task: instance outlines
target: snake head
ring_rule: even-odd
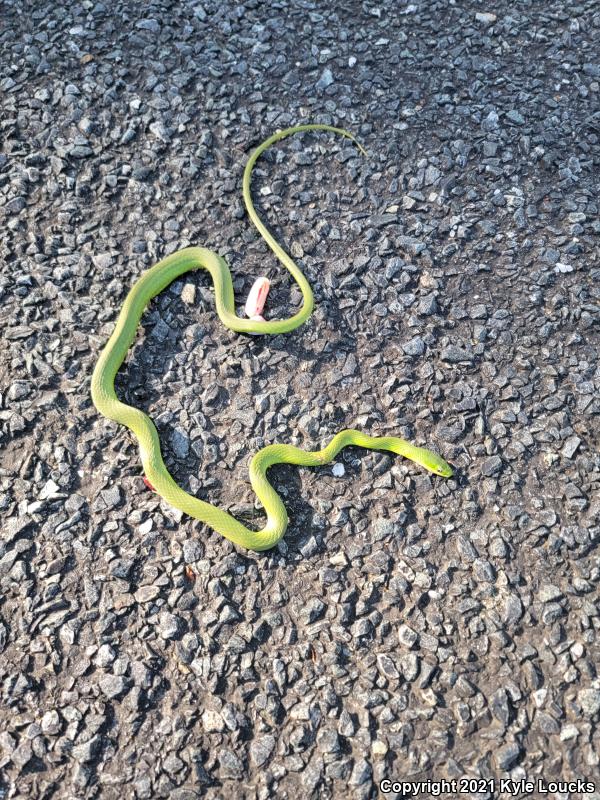
[[[453,471],[449,464],[440,456],[432,451],[428,451],[426,462],[424,464],[428,470],[437,475],[447,478],[451,477],[453,475]]]

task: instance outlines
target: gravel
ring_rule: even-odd
[[[99,680],[99,685],[101,690],[107,698],[112,699],[119,697],[127,690],[127,681],[122,676],[109,674],[104,676]]]
[[[381,779],[502,778],[590,781],[600,766],[599,607],[600,425],[598,205],[600,57],[600,14],[594,1],[541,3],[344,2],[326,10],[317,3],[198,2],[34,3],[6,0],[0,37],[0,256],[0,511],[0,646],[1,658],[0,797],[252,798],[376,798]],[[247,553],[168,506],[143,483],[137,447],[127,430],[97,415],[88,395],[91,371],[132,281],[146,268],[187,244],[210,247],[231,264],[239,308],[258,275],[272,280],[266,317],[290,316],[299,294],[250,225],[240,196],[243,167],[252,147],[280,127],[310,121],[342,125],[355,132],[371,154],[363,159],[349,141],[307,133],[280,144],[257,165],[253,189],[260,214],[301,265],[315,290],[315,314],[298,332],[271,338],[236,336],[218,322],[208,276],[191,272],[164,290],[144,314],[138,339],[117,379],[117,394],[154,417],[171,473],[185,489],[259,527],[263,522],[245,472],[252,453],[274,441],[319,448],[344,426],[433,446],[456,466],[453,480],[435,478],[402,458],[350,449],[324,470],[276,467],[271,476],[290,513],[286,539],[271,553]]]
[[[276,740],[274,736],[270,734],[256,737],[251,743],[249,747],[249,752],[250,762],[254,764],[257,767],[261,767],[268,761],[276,746]]]
[[[521,747],[517,744],[514,743],[505,745],[499,748],[495,755],[495,759],[498,769],[504,772],[508,771],[515,763],[518,759],[521,753]]]

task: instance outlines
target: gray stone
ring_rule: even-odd
[[[430,316],[439,313],[439,307],[437,302],[435,296],[431,294],[424,297],[420,301],[417,309],[417,313],[423,316]]]
[[[372,769],[370,764],[366,759],[359,757],[355,762],[349,780],[349,786],[361,786],[370,781],[372,774]]]
[[[495,751],[494,758],[496,765],[499,770],[506,771],[513,767],[521,755],[522,749],[517,743],[511,743],[502,746]]]
[[[116,654],[113,648],[108,644],[103,644],[98,650],[94,659],[97,665],[104,668],[108,666],[113,663],[116,657]]]
[[[545,603],[553,601],[558,599],[564,596],[562,590],[558,587],[552,584],[542,584],[537,593],[537,597],[540,601]]]
[[[182,627],[182,622],[180,617],[169,612],[164,611],[159,614],[159,634],[164,640],[175,639],[180,634]]]
[[[425,351],[425,343],[420,336],[417,336],[412,339],[402,344],[402,348],[407,355],[416,356],[422,355]]]
[[[170,753],[163,762],[163,766],[165,770],[168,774],[172,775],[176,774],[182,770],[185,766],[184,762],[174,753]]]
[[[62,727],[62,724],[60,716],[57,710],[53,709],[44,714],[41,720],[41,729],[44,734],[53,736],[59,733]]]
[[[449,345],[444,347],[441,353],[441,359],[449,363],[463,363],[472,362],[474,358],[473,353],[466,350],[455,345]]]
[[[75,760],[81,763],[88,763],[94,761],[99,754],[102,748],[102,740],[101,736],[97,734],[85,742],[82,743],[73,747],[71,754]]]
[[[202,544],[198,541],[194,539],[187,539],[183,544],[183,556],[186,563],[191,564],[198,561],[203,557],[204,551]]]
[[[99,681],[99,685],[102,692],[110,699],[120,698],[128,689],[128,682],[123,676],[119,675],[106,674],[101,677]]]
[[[32,389],[31,383],[27,381],[14,381],[9,387],[7,394],[8,399],[11,401],[18,401],[30,396]]]
[[[157,19],[153,18],[147,18],[139,20],[136,24],[137,28],[149,31],[153,33],[157,33],[160,32],[161,26]]]
[[[106,489],[101,492],[101,496],[108,510],[113,509],[120,505],[122,501],[122,497],[120,487],[116,485],[114,485]]]
[[[334,83],[334,78],[332,73],[330,69],[325,68],[316,84],[316,88],[320,90],[325,89]]]
[[[311,597],[306,602],[301,609],[300,613],[303,620],[306,624],[312,623],[319,619],[323,614],[326,607],[324,602],[319,597]]]
[[[220,772],[223,778],[236,779],[240,779],[244,773],[244,767],[243,763],[237,755],[229,748],[221,748],[218,752],[218,758],[220,766]]]
[[[371,636],[373,633],[373,628],[372,624],[369,619],[365,618],[361,618],[356,621],[351,627],[351,633],[354,638],[358,638],[367,636]]]
[[[481,466],[481,474],[487,477],[490,477],[499,473],[502,469],[502,459],[497,455],[492,456],[484,461]]]
[[[322,753],[331,754],[340,752],[340,743],[338,734],[336,730],[329,728],[322,728],[317,735],[317,747]]]
[[[138,603],[149,603],[156,599],[160,594],[160,587],[153,585],[145,585],[139,587],[134,596]]]
[[[570,459],[574,456],[578,449],[581,443],[580,438],[576,436],[572,436],[567,439],[561,451],[562,456]]]
[[[515,109],[509,111],[506,115],[507,119],[515,124],[520,125],[525,125],[525,120],[521,113]]]
[[[186,432],[180,427],[173,428],[170,439],[171,446],[175,455],[179,458],[183,459],[188,456],[190,445],[190,441]]]
[[[258,767],[263,766],[270,758],[275,748],[276,740],[273,735],[268,734],[263,736],[258,737],[250,743],[249,752],[251,763]]]
[[[592,717],[600,711],[600,689],[596,688],[587,688],[579,691],[577,695],[577,701],[583,712],[587,717]]]
[[[107,269],[111,267],[113,263],[113,256],[109,251],[104,253],[99,253],[95,254],[92,258],[95,266],[101,269]]]
[[[207,733],[218,732],[224,731],[226,726],[222,716],[219,712],[207,708],[202,714],[202,726]]]
[[[508,726],[511,718],[511,713],[507,691],[503,688],[499,688],[494,694],[491,700],[490,706],[493,714],[504,726]]]
[[[502,618],[505,623],[512,626],[521,620],[524,612],[522,603],[519,597],[514,594],[510,594],[505,599],[502,605]]]
[[[407,625],[405,624],[401,624],[398,630],[398,635],[400,643],[404,645],[409,648],[411,648],[418,644],[419,640],[419,634]]]

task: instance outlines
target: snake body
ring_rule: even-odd
[[[323,450],[308,452],[287,444],[275,444],[264,447],[253,456],[249,469],[251,484],[267,515],[266,526],[260,531],[249,529],[230,514],[185,492],[170,475],[162,458],[158,434],[154,423],[144,412],[120,401],[115,394],[114,379],[134,339],[141,316],[148,303],[174,280],[191,270],[202,268],[209,272],[213,281],[217,314],[225,326],[239,333],[276,334],[290,332],[305,322],[312,312],[314,301],[310,285],[297,265],[278,243],[259,218],[252,203],[250,187],[253,167],[260,155],[277,140],[302,131],[329,131],[351,139],[364,154],[363,149],[350,132],[327,125],[309,124],[288,128],[273,135],[256,148],[246,166],[243,178],[243,196],[248,214],[264,240],[293,277],[302,292],[303,301],[300,310],[288,319],[263,321],[241,318],[236,315],[231,274],[226,261],[214,252],[200,247],[185,248],[165,258],[148,270],[136,281],[128,294],[117,319],[114,330],[95,367],[91,383],[92,400],[98,411],[106,417],[127,426],[137,438],[144,472],[154,490],[172,506],[201,521],[237,545],[259,551],[273,547],[286,532],[288,517],[284,504],[267,479],[266,472],[273,464],[284,463],[313,467],[330,463],[343,448],[350,445],[396,453],[414,461],[435,474],[445,477],[453,475],[450,466],[437,454],[396,437],[372,437],[356,430],[346,430],[339,432]]]

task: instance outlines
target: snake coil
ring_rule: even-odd
[[[106,417],[127,426],[137,438],[144,472],[155,491],[171,505],[202,522],[237,545],[260,551],[273,547],[285,533],[289,517],[280,498],[267,479],[266,472],[273,464],[286,463],[302,466],[320,466],[331,462],[343,447],[351,445],[396,453],[414,461],[435,474],[445,477],[453,475],[450,466],[437,454],[396,437],[372,437],[356,430],[346,430],[339,432],[323,450],[308,452],[291,445],[275,444],[264,447],[253,456],[249,469],[251,484],[267,515],[266,525],[260,532],[249,529],[228,513],[187,493],[175,482],[163,462],[157,430],[153,422],[144,412],[120,401],[115,394],[114,379],[135,337],[140,318],[149,301],[180,276],[191,270],[202,268],[210,273],[214,285],[216,312],[225,326],[237,332],[259,334],[278,334],[292,331],[304,323],[311,314],[314,303],[311,287],[302,272],[261,221],[252,203],[250,186],[253,167],[262,153],[274,143],[290,135],[304,131],[329,131],[351,139],[362,153],[367,154],[351,133],[343,129],[321,124],[306,124],[288,128],[274,134],[256,148],[246,165],[243,178],[243,198],[250,218],[265,241],[299,286],[303,298],[301,308],[288,319],[263,321],[241,318],[236,315],[231,274],[226,261],[214,252],[200,247],[186,248],[167,257],[145,272],[133,285],[118,316],[114,330],[95,367],[91,383],[92,399],[98,411]]]

